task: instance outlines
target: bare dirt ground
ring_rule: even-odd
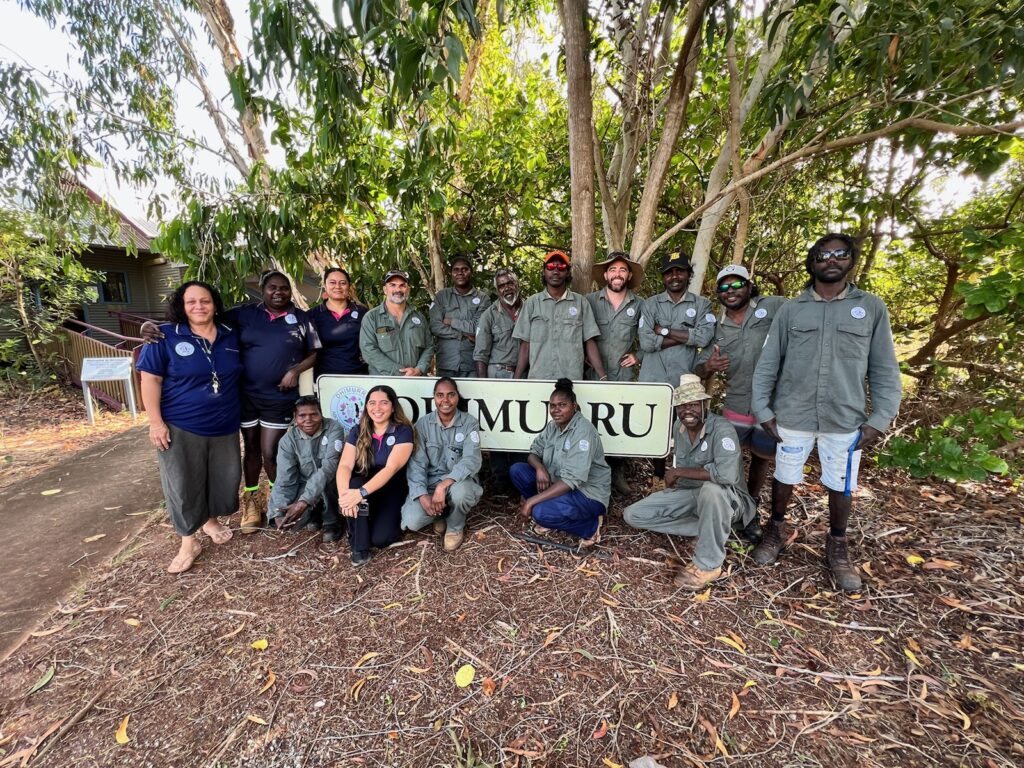
[[[794,507],[794,539],[778,567],[758,568],[736,542],[726,579],[697,596],[673,590],[671,579],[690,543],[626,529],[616,502],[604,542],[586,559],[524,543],[511,535],[522,530],[511,499],[489,498],[470,519],[471,533],[461,551],[448,556],[434,537],[417,536],[378,555],[359,572],[350,568],[347,547],[322,547],[312,533],[237,536],[224,547],[207,546],[193,571],[177,579],[163,572],[177,545],[165,522],[151,525],[57,611],[0,669],[0,766],[621,766],[647,755],[663,766],[716,765],[1018,766],[1024,763],[1024,627],[1023,503],[1010,484],[925,485],[869,468],[851,532],[867,583],[861,596],[836,594],[821,564],[826,519],[820,486],[801,488]],[[459,688],[456,672],[472,665],[473,681]]]

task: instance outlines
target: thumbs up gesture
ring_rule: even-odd
[[[717,343],[713,348],[713,352],[708,360],[705,364],[705,368],[707,372],[712,373],[722,372],[728,370],[730,362],[728,356],[722,354]]]

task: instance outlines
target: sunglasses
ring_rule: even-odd
[[[550,262],[545,265],[545,269],[549,271],[553,271],[564,272],[568,270],[568,265],[562,262]]]
[[[843,248],[827,251],[819,251],[815,256],[815,263],[824,263],[832,259],[839,261],[845,261],[851,257],[850,249]]]
[[[741,280],[736,280],[729,283],[722,283],[717,286],[717,292],[724,293],[731,289],[734,290],[741,290],[747,283],[747,281]]]

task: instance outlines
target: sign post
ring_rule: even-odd
[[[82,369],[80,379],[82,383],[87,414],[90,425],[95,423],[90,387],[88,382],[119,381],[124,382],[128,397],[128,404],[133,420],[137,420],[137,411],[135,398],[132,365],[132,357],[120,357],[100,358],[83,358]]]

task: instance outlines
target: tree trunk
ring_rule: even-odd
[[[591,67],[589,56],[589,20],[586,0],[559,0],[558,7],[564,29],[568,101],[569,150],[570,160],[572,255],[573,278],[577,289],[582,292],[589,289],[595,249],[594,180],[595,182]]]

